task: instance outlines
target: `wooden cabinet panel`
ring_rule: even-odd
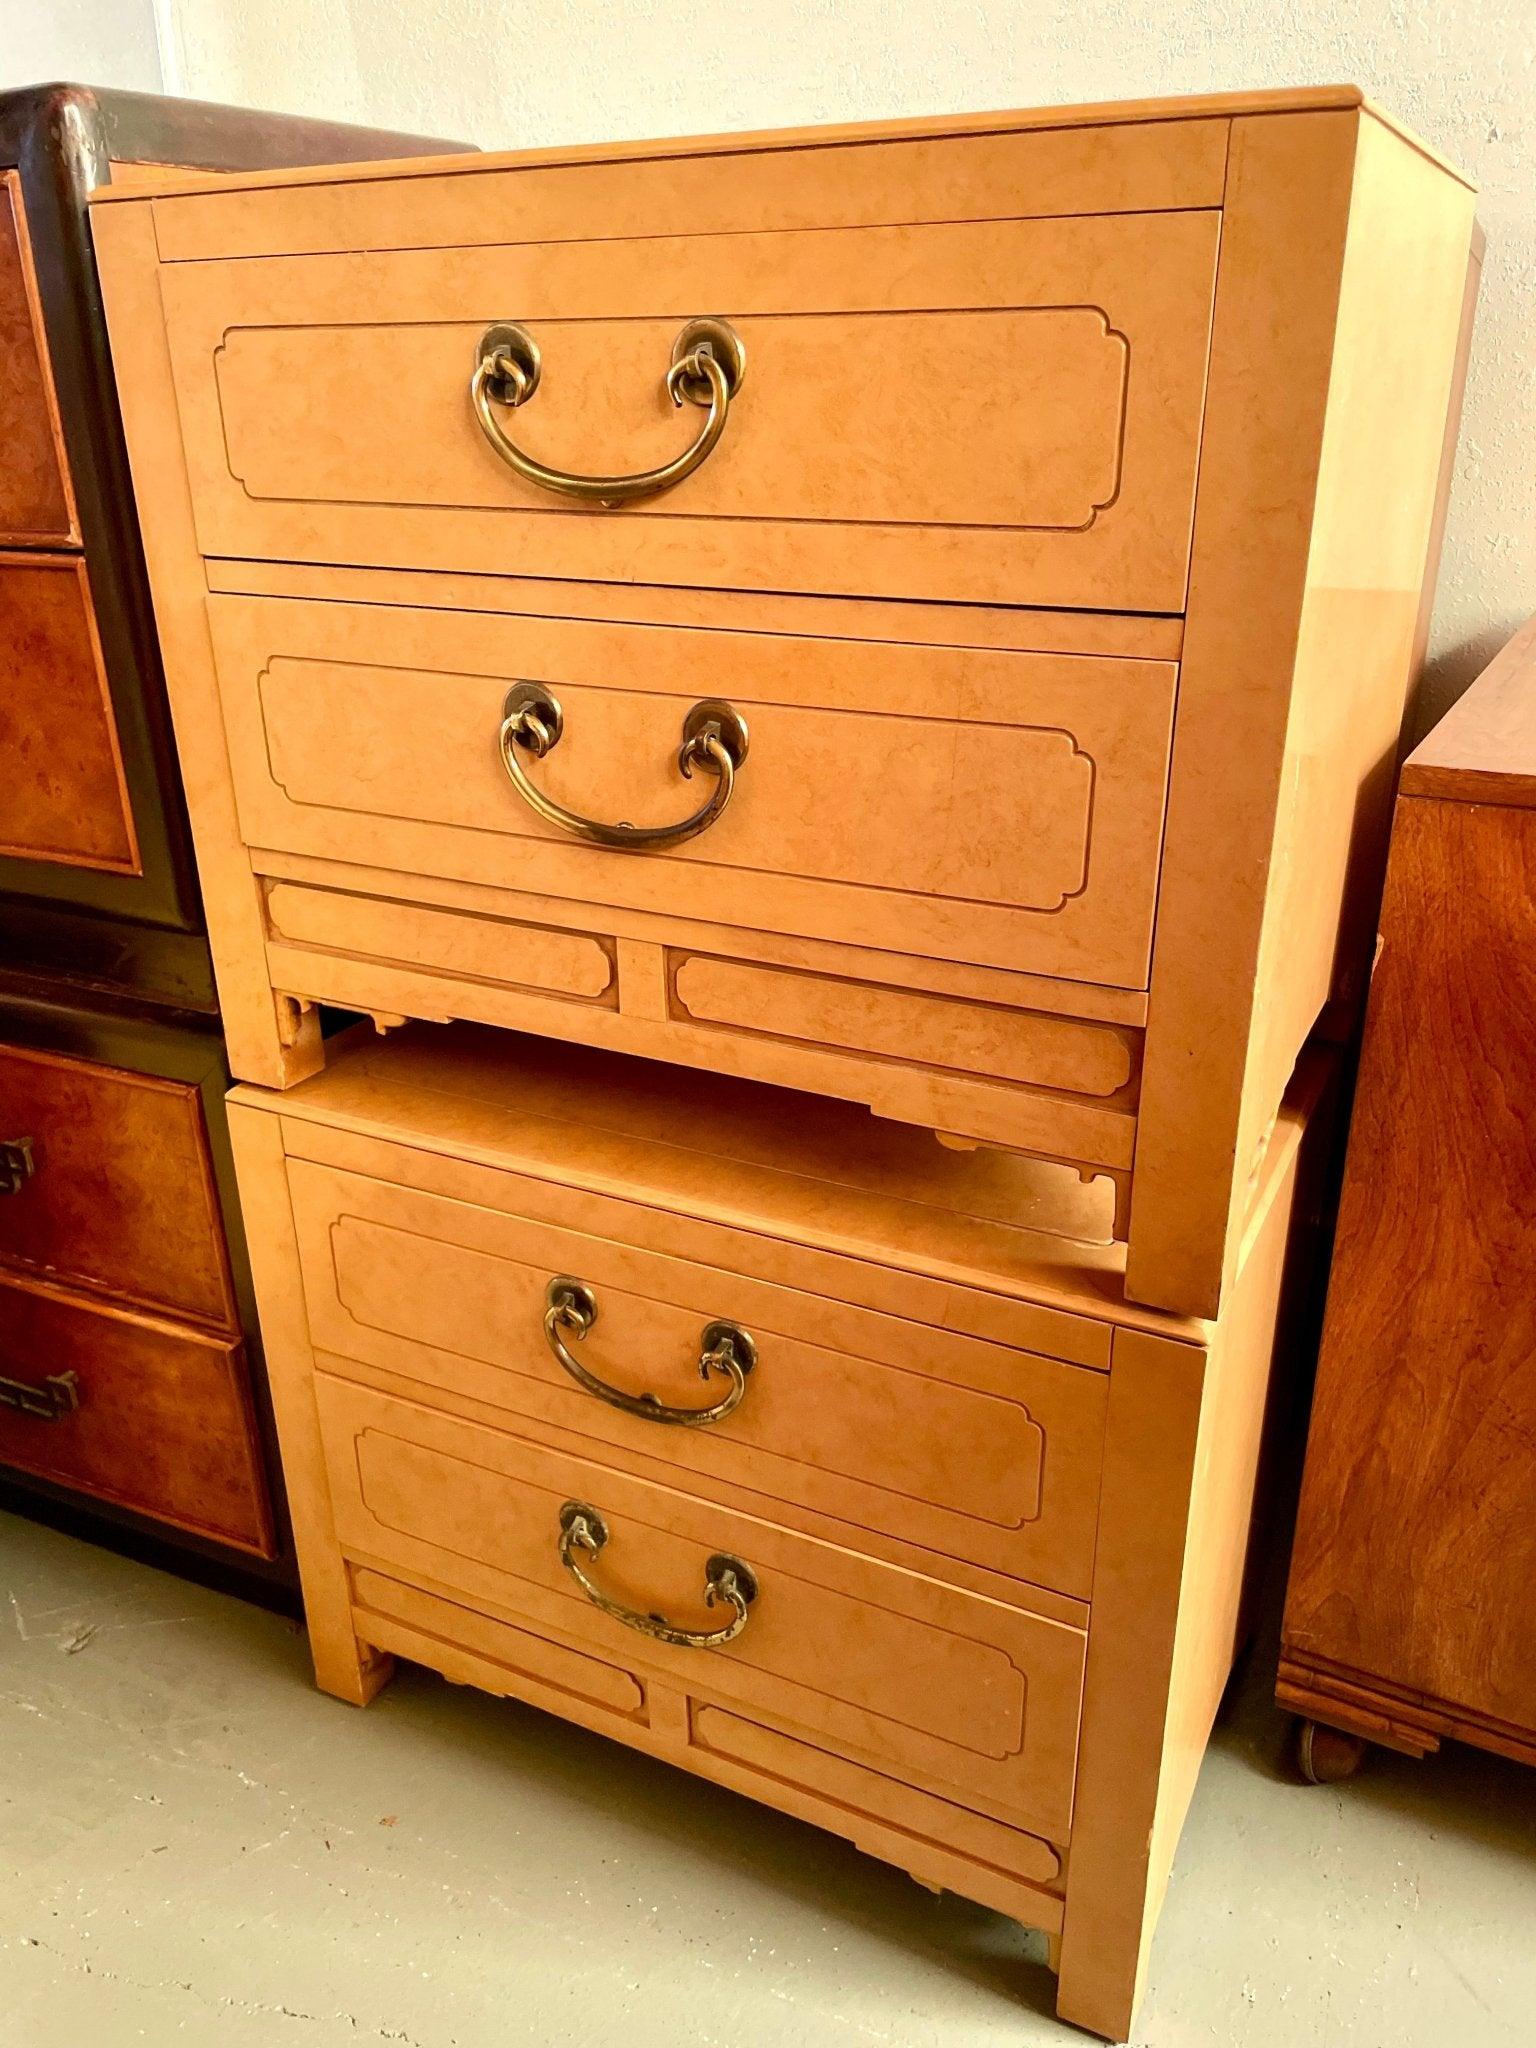
[[[14,171],[0,171],[0,545],[64,542],[75,538],[75,515],[65,466],[55,397],[37,297],[19,177]]]
[[[138,847],[84,561],[72,556],[0,554],[0,854],[128,875],[141,873]]]
[[[345,1552],[547,1626],[600,1656],[613,1656],[821,1737],[829,1748],[893,1769],[921,1787],[963,1793],[968,1804],[1062,1840],[1069,1827],[1085,1640],[1082,1631],[890,1567],[597,1464],[427,1410],[320,1373],[315,1384],[338,1537]],[[703,1602],[706,1563],[715,1551],[740,1556],[762,1587],[742,1634],[717,1651],[671,1646],[638,1634],[592,1605],[559,1560],[560,1508],[571,1498],[587,1502],[607,1520],[612,1538],[591,1567],[609,1597],[644,1614],[658,1610],[687,1628],[706,1629],[722,1617]]]
[[[238,1339],[205,1335],[166,1321],[116,1310],[55,1289],[0,1275],[0,1463],[268,1559],[275,1555],[249,1395],[244,1349]],[[46,1404],[59,1383],[73,1381],[55,1418],[29,1411],[26,1402]],[[7,1389],[26,1388],[20,1408]]]
[[[235,1314],[221,1217],[217,1203],[197,1086],[20,1047],[0,1045],[0,1139],[29,1139],[33,1170],[11,1195],[0,1196],[0,1264],[233,1329]]]
[[[887,1317],[852,1318],[859,1338],[840,1341],[833,1316],[817,1297],[559,1226],[507,1188],[505,1211],[440,1198],[411,1186],[413,1155],[399,1150],[390,1177],[376,1180],[295,1159],[289,1173],[311,1334],[318,1348],[413,1381],[430,1404],[440,1389],[612,1447],[622,1463],[761,1512],[783,1503],[843,1541],[885,1535],[934,1554],[929,1567],[942,1573],[944,1556],[1086,1598],[1090,1583],[1106,1388],[1103,1374]],[[723,1318],[748,1331],[758,1353],[739,1406],[718,1424],[683,1429],[621,1411],[575,1383],[554,1356],[544,1329],[548,1283],[570,1273],[592,1288],[599,1312],[588,1338],[563,1337],[584,1368],[625,1395],[695,1408],[720,1400],[730,1382],[701,1371],[702,1331]]]
[[[1486,774],[1450,770],[1431,754],[1432,787],[1457,777],[1468,800],[1398,800],[1380,958],[1373,982],[1285,1623],[1282,1696],[1305,1711],[1419,1750],[1450,1733],[1536,1760],[1536,1639],[1531,1628],[1531,1588],[1536,1579],[1536,1287],[1532,1240],[1536,1218],[1536,809],[1478,801]],[[1535,675],[1527,658],[1522,702],[1505,706],[1503,780],[1515,769],[1510,716],[1524,712]],[[1525,790],[1536,793],[1536,760],[1526,744]],[[1464,733],[1488,700],[1455,722]]]
[[[405,252],[392,248],[382,187],[367,267],[341,254],[167,266],[163,288],[201,547],[206,554],[521,572],[543,575],[1118,609],[1178,610],[1184,598],[1218,234],[1214,210],[924,224],[692,236],[669,218],[630,239],[535,241]],[[668,398],[664,380],[675,338],[690,316],[726,311],[746,348],[747,373],[715,451],[685,483],[613,514],[524,482],[488,447],[466,393],[480,335],[494,321],[524,323],[544,355],[540,386],[503,424],[534,457],[564,471],[630,474],[670,460],[697,435],[703,415]]]
[[[722,632],[220,596],[209,600],[242,832],[250,846],[638,909],[1138,989],[1146,984],[1176,676],[1172,663]],[[676,758],[691,705],[726,698],[746,721],[750,743],[728,808],[694,840],[658,853],[592,846],[541,820],[513,787],[496,748],[506,694],[514,680],[546,685],[564,712],[563,738],[541,761],[526,757],[528,780],[568,810],[649,827],[692,813],[715,778],[707,767],[685,779]]]

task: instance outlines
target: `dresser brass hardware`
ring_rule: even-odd
[[[77,1375],[71,1370],[45,1377],[42,1382],[31,1382],[0,1377],[0,1409],[7,1409],[42,1421],[55,1422],[78,1409],[80,1400]]]
[[[487,329],[478,343],[469,394],[483,434],[500,458],[526,482],[566,497],[607,510],[667,491],[697,470],[713,451],[725,429],[730,404],[745,376],[745,347],[732,327],[721,319],[701,318],[688,321],[676,338],[663,388],[677,408],[686,402],[707,410],[707,417],[693,443],[665,465],[628,475],[589,475],[553,469],[518,448],[503,429],[493,409],[497,404],[513,410],[529,401],[538,389],[542,372],[541,352],[531,333],[516,323],[496,323]]]
[[[608,1527],[599,1510],[575,1500],[565,1502],[560,1511],[559,1553],[562,1564],[589,1600],[605,1614],[653,1639],[680,1647],[710,1648],[728,1643],[742,1633],[759,1590],[755,1574],[745,1562],[729,1554],[715,1553],[706,1560],[704,1602],[710,1608],[722,1601],[732,1608],[732,1620],[716,1630],[692,1630],[674,1625],[656,1613],[645,1613],[613,1600],[588,1577],[577,1557],[579,1551],[595,1558],[609,1541]]]
[[[0,1194],[18,1193],[24,1182],[36,1171],[31,1139],[28,1136],[0,1141]]]
[[[559,700],[542,684],[523,682],[514,685],[505,698],[497,743],[504,767],[517,792],[540,819],[585,840],[611,849],[653,851],[680,844],[704,831],[725,811],[733,792],[736,774],[748,752],[748,731],[743,717],[723,700],[701,700],[686,715],[676,765],[690,780],[697,761],[713,767],[718,781],[706,804],[676,824],[646,827],[593,820],[560,805],[531,782],[518,755],[523,751],[541,760],[559,744],[565,726]]]
[[[756,1343],[746,1330],[728,1321],[712,1321],[702,1330],[697,1367],[700,1379],[707,1383],[713,1372],[730,1380],[729,1390],[713,1405],[694,1407],[667,1405],[648,1392],[636,1397],[612,1386],[588,1370],[569,1350],[561,1333],[568,1331],[578,1340],[586,1337],[599,1313],[594,1291],[582,1281],[562,1276],[549,1281],[543,1330],[550,1348],[567,1374],[588,1392],[614,1407],[645,1420],[693,1428],[722,1421],[736,1409],[746,1392],[746,1382],[757,1361]]]

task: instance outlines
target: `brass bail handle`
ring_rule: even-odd
[[[745,379],[745,347],[736,331],[725,320],[711,317],[687,321],[675,340],[663,388],[677,408],[687,402],[708,412],[693,442],[672,460],[658,467],[631,474],[602,475],[571,472],[548,466],[518,447],[502,426],[496,408],[516,409],[535,396],[542,374],[541,352],[532,334],[520,324],[504,322],[489,326],[478,343],[470,389],[471,403],[483,434],[495,453],[524,481],[561,496],[606,509],[654,496],[679,484],[705,462],[724,434],[731,402]]]
[[[708,1608],[724,1602],[732,1611],[731,1621],[716,1629],[695,1630],[677,1626],[658,1614],[634,1609],[612,1599],[587,1575],[580,1556],[596,1558],[609,1541],[609,1530],[601,1512],[581,1501],[567,1500],[559,1511],[559,1557],[563,1566],[593,1605],[614,1619],[652,1639],[679,1647],[710,1648],[729,1643],[742,1633],[759,1590],[755,1574],[743,1560],[720,1552],[706,1561],[704,1600]]]
[[[618,850],[657,851],[686,842],[710,827],[727,808],[748,749],[748,727],[738,711],[723,700],[703,700],[691,707],[684,720],[677,764],[684,777],[691,779],[696,763],[711,768],[717,781],[706,803],[674,825],[638,826],[625,822],[607,823],[568,809],[540,789],[523,766],[523,753],[541,760],[561,742],[565,719],[558,699],[545,685],[525,682],[514,685],[505,698],[497,745],[505,771],[522,800],[545,822],[587,842]]]
[[[747,1391],[747,1377],[757,1363],[757,1347],[749,1332],[730,1321],[712,1321],[701,1332],[697,1371],[706,1385],[715,1374],[729,1381],[728,1390],[709,1406],[666,1405],[649,1392],[636,1397],[614,1387],[589,1370],[569,1349],[564,1336],[568,1331],[577,1341],[586,1337],[598,1317],[596,1294],[583,1282],[562,1275],[549,1282],[543,1328],[548,1345],[565,1372],[586,1391],[614,1407],[645,1420],[683,1427],[698,1427],[721,1422],[733,1413]]]

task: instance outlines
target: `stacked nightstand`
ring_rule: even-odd
[[[95,211],[117,366],[234,1069],[234,1133],[318,1675],[344,1698],[371,1697],[395,1652],[551,1708],[811,1819],[1050,1934],[1067,2016],[1124,2035],[1177,1835],[1236,1644],[1283,1285],[1334,1061],[1364,980],[1393,748],[1421,647],[1467,308],[1472,193],[1348,88],[143,189]],[[324,1004],[370,1013],[388,1039],[322,1040]]]

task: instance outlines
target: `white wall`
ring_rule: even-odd
[[[158,0],[169,91],[410,128],[501,147],[1353,79],[1480,179],[1489,258],[1432,652],[1434,693],[1442,697],[1468,678],[1536,600],[1536,0],[1254,0],[1166,0],[1149,8],[1143,0],[847,0]],[[90,0],[45,0],[50,14],[89,10]]]
[[[161,70],[157,38],[156,0],[0,0],[0,90],[56,80],[154,91],[161,89]]]

